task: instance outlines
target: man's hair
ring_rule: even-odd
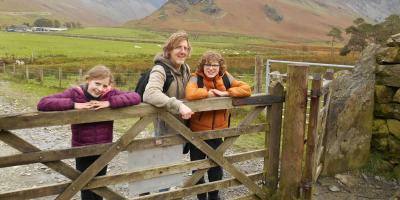
[[[224,58],[219,53],[212,51],[206,51],[201,57],[197,66],[198,71],[200,72],[204,72],[204,65],[206,64],[210,64],[210,62],[214,61],[218,62],[220,66],[219,69],[219,74],[222,75],[223,75],[227,68]]]
[[[163,57],[167,59],[171,58],[170,57],[170,52],[179,45],[180,42],[186,40],[188,44],[188,57],[190,57],[191,53],[191,45],[189,41],[189,37],[187,33],[184,31],[179,31],[174,33],[167,39],[167,40],[163,47]]]
[[[88,71],[86,73],[84,77],[84,80],[92,80],[101,79],[110,78],[110,84],[114,82],[114,78],[110,69],[104,65],[96,65]]]

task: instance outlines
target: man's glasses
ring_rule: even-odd
[[[218,64],[204,64],[204,67],[212,68],[210,67],[217,68],[221,66]]]

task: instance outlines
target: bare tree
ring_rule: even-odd
[[[331,57],[333,61],[334,49],[334,42],[339,41],[343,41],[342,32],[339,28],[335,27],[331,27],[333,28],[328,32],[327,36],[331,37]]]

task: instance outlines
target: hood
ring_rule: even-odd
[[[182,72],[184,69],[185,71],[187,67],[183,65],[186,65],[187,64],[182,65],[179,69],[176,69],[173,65],[170,60],[163,57],[162,54],[163,53],[160,53],[156,55],[153,60],[154,64],[157,64],[157,62],[161,62],[167,65],[173,73],[178,75],[182,75]],[[182,66],[184,66],[183,69],[184,68],[182,71],[182,68],[181,70]]]

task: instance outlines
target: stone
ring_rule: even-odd
[[[360,60],[355,67],[352,73],[345,73],[332,81],[330,92],[331,97],[330,102],[326,125],[326,148],[323,160],[324,164],[324,168],[322,174],[327,176],[334,175],[338,173],[361,167],[367,162],[369,157],[372,134],[374,103],[375,74],[376,62],[375,56],[379,48],[378,45],[369,45],[363,52]]]
[[[376,137],[380,138],[385,137],[389,134],[389,130],[387,126],[386,120],[380,119],[375,119],[374,122],[372,130],[373,131],[372,133],[374,137]]]
[[[388,130],[389,128],[389,133],[393,135],[398,139],[400,139],[400,122],[399,120],[389,119],[387,120]]]
[[[397,90],[394,95],[393,98],[393,102],[395,102],[400,103],[400,89],[397,89]]]
[[[398,166],[394,167],[393,172],[397,179],[399,179],[400,177],[400,165],[396,165]]]
[[[340,188],[334,185],[331,185],[328,187],[330,191],[335,192],[339,192],[340,190]]]
[[[388,146],[389,148],[388,152],[392,154],[393,154],[393,156],[399,155],[398,154],[400,151],[400,140],[396,139],[398,138],[392,137],[390,136],[388,140]]]
[[[374,109],[374,115],[378,117],[387,118],[397,119],[400,120],[400,104],[394,103],[390,103],[386,104],[375,104]]]
[[[337,179],[343,184],[348,187],[352,187],[356,185],[358,181],[357,180],[357,179],[352,176],[348,175],[338,174],[336,175],[335,176],[336,180]]]
[[[388,139],[387,137],[379,138],[377,137],[373,137],[372,140],[371,144],[373,149],[375,149],[381,151],[387,151],[388,149]]]
[[[388,103],[392,101],[394,94],[394,92],[392,88],[384,85],[376,85],[375,88],[375,103]]]
[[[382,64],[400,64],[400,48],[396,47],[386,47],[380,49],[376,56],[376,59],[377,63]]]
[[[380,65],[376,67],[376,83],[380,85],[384,85],[394,87],[400,87],[400,65],[398,64],[396,65]]]
[[[400,33],[393,35],[387,40],[386,45],[389,47],[400,47]]]

